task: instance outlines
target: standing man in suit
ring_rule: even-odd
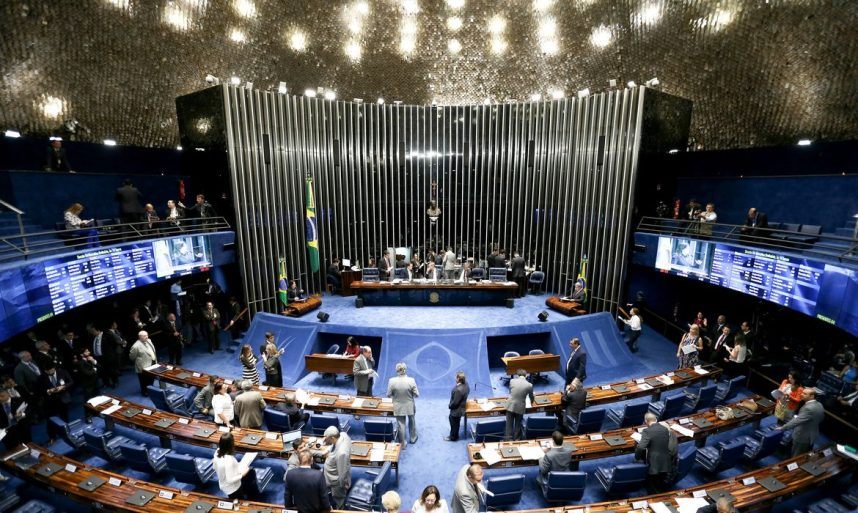
[[[142,396],[148,397],[147,387],[155,380],[144,372],[145,368],[157,363],[157,354],[153,343],[145,330],[138,333],[138,339],[132,346],[129,355],[130,359],[134,364],[135,371],[137,374]]]
[[[349,436],[345,433],[341,433],[336,426],[329,426],[324,433],[325,444],[332,446],[324,463],[324,472],[325,480],[330,490],[333,501],[333,506],[338,509],[343,508],[348,491],[351,486],[351,467],[350,454],[352,442]]]
[[[749,351],[753,351],[756,338],[756,336],[751,329],[748,321],[743,321],[740,327],[740,333],[744,338],[747,347]]]
[[[16,447],[21,443],[25,443],[31,441],[30,428],[29,422],[26,416],[25,412],[18,413],[18,409],[25,401],[20,397],[12,398],[6,389],[0,388],[0,428],[7,430],[3,441],[7,449],[11,449]]]
[[[457,261],[456,256],[452,249],[449,245],[446,252],[443,257],[442,264],[445,276],[446,279],[451,280],[455,279],[455,269]]]
[[[420,396],[415,379],[406,375],[407,367],[405,363],[400,362],[396,364],[396,370],[397,376],[390,379],[388,384],[387,397],[393,398],[393,411],[398,423],[399,432],[398,437],[403,450],[406,446],[405,432],[406,426],[406,416],[408,421],[409,437],[409,443],[413,444],[417,442],[418,436],[415,418],[416,409],[414,399]]]
[[[44,167],[44,171],[54,171],[74,173],[71,167],[67,157],[65,148],[62,147],[62,141],[55,137],[51,142],[50,146],[47,150],[46,155],[46,161]]]
[[[577,337],[570,339],[570,345],[571,353],[567,361],[566,368],[566,386],[576,378],[583,384],[587,376],[586,371],[587,354],[585,349],[582,347],[579,339]]]
[[[523,297],[526,293],[526,285],[525,262],[524,257],[523,259],[517,251],[513,253],[513,258],[511,262],[511,274],[512,280],[518,284],[519,290],[518,297]]]
[[[122,337],[118,329],[116,320],[110,322],[110,328],[103,332],[102,339],[102,360],[99,362],[105,386],[112,388],[116,388],[123,363],[123,356],[127,343]]]
[[[534,400],[533,385],[527,379],[527,372],[522,369],[518,369],[514,378],[509,382],[510,393],[505,407],[506,411],[505,440],[519,440],[522,436],[522,423],[524,414],[526,410],[526,399],[529,397],[532,404]]]
[[[121,187],[117,188],[115,195],[115,199],[118,204],[119,208],[120,219],[122,223],[131,223],[140,222],[143,216],[144,210],[141,203],[142,195],[139,190],[135,187],[130,179],[125,179]]]
[[[300,513],[327,513],[332,509],[328,496],[328,489],[323,471],[312,468],[313,456],[309,450],[304,449],[297,452],[298,462],[298,467],[289,470],[285,475],[285,482],[284,505],[289,508],[294,508]]]
[[[649,412],[644,416],[646,427],[641,433],[641,438],[635,447],[635,460],[645,460],[648,466],[648,476],[650,484],[654,491],[658,492],[665,491],[667,484],[667,478],[673,467],[677,452],[677,438],[669,429],[658,423],[657,416]]]
[[[379,273],[381,280],[392,280],[393,274],[394,264],[391,259],[391,255],[389,250],[384,250],[383,256],[378,265]]]
[[[741,230],[740,240],[753,242],[766,233],[765,231],[768,227],[767,219],[767,215],[763,212],[758,211],[755,207],[751,207],[748,212],[744,225]]]
[[[38,385],[39,393],[43,398],[45,406],[45,416],[49,418],[56,415],[66,422],[70,422],[69,413],[69,407],[71,400],[70,389],[73,385],[72,379],[68,372],[53,365],[48,365],[40,376]],[[53,440],[58,434],[52,423],[48,422],[47,427],[49,439]]]
[[[450,505],[451,513],[479,513],[482,494],[481,488],[481,484],[483,477],[483,469],[477,464],[465,465],[459,470],[454,487],[454,493]]]
[[[458,371],[456,375],[456,383],[451,392],[451,397],[448,406],[450,411],[449,415],[450,435],[444,438],[445,441],[458,441],[461,421],[462,418],[465,414],[467,401],[469,393],[469,388],[464,371]]]
[[[209,353],[213,354],[214,350],[220,350],[220,338],[219,334],[220,326],[220,314],[211,301],[207,302],[202,314],[209,344]]]
[[[165,335],[167,339],[168,359],[170,364],[182,365],[182,358],[184,342],[183,330],[181,325],[173,313],[169,313],[164,320],[162,326],[162,331]]]
[[[708,362],[713,363],[718,362],[728,355],[726,348],[731,344],[733,339],[730,326],[725,324],[716,334],[717,337],[712,347],[711,354],[708,355]]]
[[[263,414],[266,404],[260,392],[252,390],[253,382],[246,379],[241,381],[240,386],[242,393],[237,396],[233,402],[234,414],[239,423],[242,428],[260,429],[263,422]]]
[[[817,401],[815,397],[815,389],[812,387],[804,387],[801,396],[804,404],[799,410],[795,417],[784,425],[778,426],[774,429],[783,430],[794,429],[792,440],[792,457],[810,451],[819,435],[819,425],[824,419],[825,413],[822,404]]]
[[[564,437],[562,432],[555,430],[552,434],[552,439],[553,445],[545,450],[545,454],[539,461],[539,472],[537,476],[537,482],[540,486],[544,486],[547,481],[549,472],[554,471],[569,471],[571,463],[571,451],[563,449]]]
[[[577,420],[579,414],[586,406],[587,391],[576,377],[566,387],[563,395],[562,402],[565,406],[564,411],[558,412],[560,425],[565,427],[565,431],[571,433],[572,431],[571,426],[566,426],[566,418],[570,417]]]
[[[178,206],[183,209],[186,214],[190,213],[190,217],[205,218],[214,217],[216,214],[214,209],[211,204],[206,201],[204,194],[196,194],[195,203],[192,207],[186,207],[182,202],[178,202]]]
[[[370,380],[375,372],[373,368],[374,361],[372,355],[372,351],[370,346],[363,346],[360,355],[357,356],[353,364],[353,373],[357,396],[371,396]]]

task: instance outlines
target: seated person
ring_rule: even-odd
[[[579,280],[575,284],[573,290],[569,296],[569,298],[575,301],[582,303],[586,300],[586,294],[583,287],[583,283]]]
[[[425,278],[426,280],[435,282],[441,277],[441,273],[436,268],[434,261],[431,261],[426,264]]]
[[[858,414],[858,383],[856,383],[850,392],[841,395],[826,401],[825,408],[831,410],[836,413],[847,415],[854,415]]]
[[[361,352],[361,347],[353,336],[349,336],[346,341],[346,346],[345,350],[343,354],[349,357],[355,358],[359,356]]]
[[[403,280],[406,281],[411,282],[415,277],[413,265],[411,262],[407,263],[407,264],[403,273]]]
[[[333,287],[335,293],[339,291],[341,287],[341,282],[340,259],[334,256],[330,265],[327,270],[327,274],[326,279],[328,284],[329,282]]]
[[[289,302],[296,301],[305,301],[306,297],[303,289],[299,289],[295,280],[290,280],[289,287],[287,290],[287,298]]]
[[[277,404],[274,408],[288,415],[291,426],[295,427],[298,423],[302,422],[306,423],[309,418],[309,414],[303,411],[296,401],[296,397],[294,392],[287,392],[282,402]]]
[[[84,209],[83,205],[79,203],[74,203],[65,210],[64,214],[65,230],[72,230],[71,235],[76,238],[86,238],[87,247],[97,247],[99,244],[97,230],[93,229],[94,223],[94,219],[83,220],[79,216]]]

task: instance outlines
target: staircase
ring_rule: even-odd
[[[63,241],[56,233],[50,233],[52,229],[36,224],[27,221],[26,216],[22,216],[24,234],[35,234],[41,232],[48,232],[37,235],[26,235],[26,244],[30,252],[36,252],[40,255],[48,255],[63,252],[65,248]],[[6,260],[23,257],[23,253],[9,245],[23,249],[23,241],[20,235],[20,229],[17,215],[13,212],[0,212],[0,260]],[[8,243],[3,241],[8,236]]]

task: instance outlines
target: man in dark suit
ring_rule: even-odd
[[[213,303],[209,301],[202,313],[206,330],[207,336],[209,342],[208,347],[211,355],[216,350],[220,350],[220,338],[219,334],[221,317],[219,311],[214,307]]]
[[[53,139],[46,153],[46,161],[43,169],[46,171],[74,172],[71,167],[67,157],[65,148],[62,147],[62,141],[58,139]]]
[[[7,430],[3,441],[7,449],[12,449],[21,443],[25,443],[31,441],[30,428],[29,422],[24,412],[18,413],[18,408],[25,402],[21,397],[12,398],[7,390],[0,388],[0,428]]]
[[[19,354],[20,361],[14,370],[14,378],[25,401],[29,402],[35,400],[37,388],[38,380],[41,374],[41,370],[37,363],[33,359],[32,354],[28,351],[21,351]],[[34,406],[36,404],[29,403]]]
[[[284,505],[289,508],[294,508],[300,513],[325,513],[331,511],[331,506],[328,496],[328,489],[323,472],[312,468],[312,456],[310,451],[303,450],[298,453],[299,466],[288,471],[285,476],[285,482]]]
[[[816,399],[816,393],[814,387],[804,387],[802,393],[801,398],[804,403],[801,407],[798,412],[790,421],[783,425],[774,428],[780,430],[785,430],[794,429],[792,437],[792,450],[791,455],[794,457],[811,450],[815,442],[819,435],[819,426],[824,419],[825,413],[823,406]]]
[[[334,257],[331,262],[327,270],[326,276],[327,280],[333,287],[335,293],[339,292],[341,288],[341,281],[340,260],[338,257]]]
[[[566,365],[566,386],[576,378],[583,383],[587,377],[586,368],[587,355],[585,349],[582,347],[578,338],[571,338],[570,343],[571,353]]]
[[[390,280],[393,272],[394,266],[393,268],[394,263],[391,259],[391,255],[389,250],[385,250],[382,259],[378,262],[379,275],[381,280]]]
[[[44,370],[39,379],[37,386],[40,394],[44,401],[44,408],[46,419],[56,415],[66,422],[70,421],[69,414],[69,406],[71,402],[71,395],[69,391],[73,385],[72,379],[68,372],[53,365],[48,365]],[[48,436],[52,441],[58,434],[52,424],[48,422]]]
[[[767,215],[763,212],[758,211],[755,207],[751,207],[748,212],[744,225],[741,230],[740,240],[752,242],[761,238],[765,237],[768,226]]]
[[[672,469],[677,453],[677,439],[669,429],[658,423],[657,416],[649,412],[645,416],[645,422],[647,426],[641,433],[641,439],[637,443],[635,449],[635,460],[645,460],[648,466],[648,476],[650,485],[657,493],[666,489],[668,475]]]
[[[511,264],[511,274],[512,280],[518,284],[518,296],[523,297],[526,292],[526,285],[525,262],[524,258],[520,256],[518,252],[515,252]]]
[[[466,405],[469,393],[469,388],[467,383],[465,374],[462,370],[456,373],[456,383],[451,391],[451,395],[448,407],[450,411],[449,415],[450,433],[444,440],[449,441],[458,441],[462,416],[465,416]]]
[[[169,313],[162,323],[161,330],[164,334],[167,342],[169,364],[182,365],[182,360],[184,341],[182,326],[173,313]]]
[[[123,363],[123,357],[127,343],[122,337],[119,331],[115,320],[110,323],[110,328],[104,331],[102,335],[102,353],[99,366],[102,372],[102,376],[105,386],[113,388],[117,387],[119,377]]]
[[[33,359],[43,373],[47,367],[52,366],[62,367],[63,363],[62,357],[59,354],[50,344],[45,341],[38,341],[36,345],[37,352],[33,355]]]
[[[559,419],[559,425],[564,427],[567,432],[572,433],[571,426],[566,425],[566,418],[569,417],[576,419],[581,411],[585,409],[586,405],[587,392],[579,380],[573,379],[566,387],[562,399],[564,406],[564,410],[558,412]]]
[[[184,209],[186,216],[191,217],[203,218],[214,217],[216,216],[215,211],[211,204],[206,201],[204,194],[198,194],[196,197],[195,204],[191,207],[186,207],[182,202],[178,202],[178,206]]]
[[[122,186],[118,188],[115,193],[115,199],[119,206],[119,210],[120,218],[122,223],[132,223],[141,221],[144,211],[143,207],[141,203],[142,195],[139,190],[135,187],[130,179],[125,179]]]

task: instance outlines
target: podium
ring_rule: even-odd
[[[320,296],[312,296],[303,301],[299,301],[291,302],[284,308],[283,313],[284,315],[294,317],[300,317],[307,313],[320,307],[322,303]]]
[[[574,316],[583,315],[588,313],[582,304],[576,301],[565,301],[560,298],[560,296],[552,296],[547,298],[545,302],[546,306],[553,310],[560,312],[568,316]]]

